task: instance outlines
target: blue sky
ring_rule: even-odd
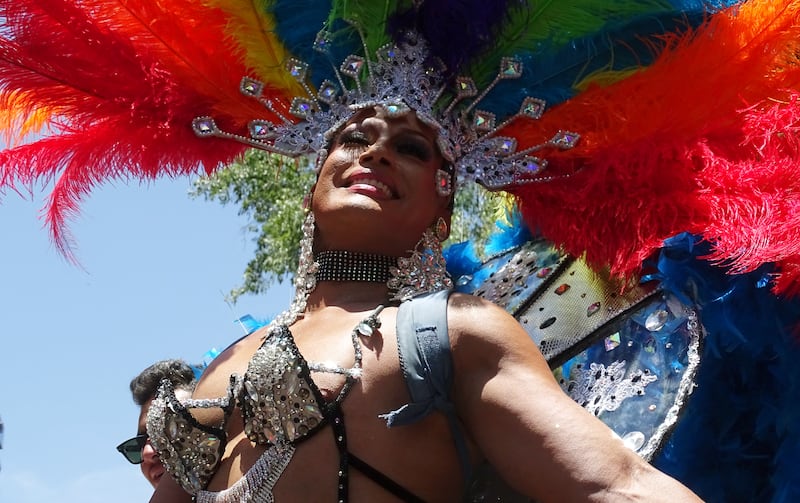
[[[127,463],[113,447],[135,433],[138,410],[131,399],[127,384],[140,370],[158,359],[180,357],[195,363],[211,348],[223,348],[243,333],[233,320],[245,314],[269,319],[290,303],[291,291],[286,281],[266,295],[244,297],[232,308],[224,302],[224,293],[237,285],[254,246],[243,230],[246,220],[234,208],[187,197],[190,179],[161,180],[147,186],[119,184],[98,187],[83,204],[81,216],[71,224],[83,270],[65,261],[53,247],[38,215],[42,200],[26,201],[11,191],[0,203],[0,415],[6,427],[0,458],[0,503],[101,503],[146,502],[152,491],[137,467]]]

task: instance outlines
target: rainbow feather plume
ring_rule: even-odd
[[[778,264],[777,290],[798,293],[798,239],[800,235],[800,153],[797,142],[798,92],[800,88],[800,67],[797,63],[800,2],[753,0],[712,15],[704,25],[684,34],[664,38],[665,48],[653,64],[607,86],[591,85],[585,92],[554,108],[538,121],[518,121],[502,132],[531,142],[544,141],[561,129],[582,133],[581,143],[573,150],[544,153],[549,162],[546,183],[534,183],[514,190],[528,224],[575,255],[586,253],[589,262],[622,275],[635,273],[642,261],[669,237],[683,231],[700,234],[714,245],[709,259],[729,265],[734,272],[749,271],[768,261]]]
[[[21,144],[0,153],[0,188],[30,188],[38,182],[54,184],[46,209],[46,217],[56,246],[71,258],[71,240],[64,223],[77,212],[78,202],[96,185],[108,179],[149,179],[212,170],[241,153],[245,147],[229,141],[196,138],[190,126],[194,117],[210,114],[228,130],[242,131],[249,119],[268,115],[260,104],[241,95],[238,90],[239,79],[253,71],[234,49],[220,51],[230,19],[223,11],[192,1],[177,0],[166,4],[136,0],[1,0],[0,5],[0,103],[4,111],[0,118],[10,141]],[[286,100],[297,88],[284,81],[272,83],[271,94]],[[274,43],[275,62],[281,57],[280,44]]]

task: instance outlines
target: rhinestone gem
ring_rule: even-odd
[[[537,98],[527,97],[522,104],[519,113],[524,116],[534,119],[540,119],[544,112],[546,105],[546,101]]]
[[[373,334],[373,329],[370,325],[365,322],[362,322],[357,325],[356,330],[358,334],[364,337],[371,337]]]
[[[292,102],[290,109],[290,112],[297,117],[307,119],[310,115],[313,110],[313,104],[310,100],[303,98],[295,97]]]
[[[548,276],[551,272],[552,268],[548,267],[544,267],[546,268],[539,269],[535,275],[539,278],[544,278]]]
[[[459,77],[456,81],[457,98],[462,98],[471,97],[477,95],[477,87],[472,79],[465,77]]]
[[[667,321],[669,316],[667,311],[663,310],[657,310],[652,313],[646,318],[645,323],[645,328],[652,332],[658,331],[663,328]]]
[[[473,126],[477,131],[484,132],[492,130],[495,126],[495,116],[493,113],[484,111],[476,111],[473,118]]]
[[[329,104],[335,99],[338,89],[336,85],[326,79],[321,85],[318,92],[318,98],[319,100]]]
[[[314,50],[319,52],[326,53],[329,51],[331,42],[331,36],[329,32],[323,30],[317,33],[313,46]]]
[[[605,338],[604,345],[606,352],[611,351],[616,348],[620,345],[620,335],[618,332],[610,336]]]
[[[563,283],[557,287],[554,292],[557,295],[562,295],[568,291],[571,288],[569,284]]]
[[[259,402],[259,395],[253,383],[249,380],[244,380],[244,386],[245,390],[249,398],[254,402]]]
[[[547,166],[547,161],[540,159],[536,157],[527,157],[517,162],[517,163],[526,174],[530,175],[537,174],[543,170]]]
[[[341,69],[340,69],[342,73],[353,78],[358,78],[359,73],[365,62],[363,58],[353,55],[349,55],[342,64]]]
[[[633,431],[626,434],[621,438],[626,447],[634,451],[638,451],[645,443],[645,435],[641,432],[637,431]]]
[[[264,139],[273,136],[273,133],[271,128],[273,125],[269,122],[261,120],[255,120],[250,122],[249,127],[250,134],[252,138],[259,139]]]
[[[206,136],[210,136],[214,135],[217,130],[216,124],[212,118],[208,117],[199,117],[194,119],[192,123],[192,127],[196,135],[203,137]]]
[[[599,311],[601,307],[601,303],[599,302],[595,302],[588,306],[587,311],[587,317],[589,317],[595,314]]]
[[[515,79],[520,77],[522,73],[522,61],[515,59],[506,57],[502,59],[501,64],[499,77],[502,79]]]
[[[548,142],[552,145],[557,147],[561,149],[569,149],[574,147],[577,143],[580,137],[579,134],[566,131],[560,131]]]
[[[256,97],[260,96],[262,92],[264,87],[263,83],[257,80],[247,77],[243,77],[240,83],[240,92],[245,95],[252,97]]]
[[[387,44],[382,47],[375,52],[379,60],[387,62],[391,61],[395,59],[397,50],[395,46],[391,44]]]
[[[456,281],[456,285],[459,286],[465,286],[469,284],[472,280],[474,276],[466,274],[468,275],[463,275],[459,277]]]
[[[405,104],[401,103],[391,103],[381,106],[388,113],[390,117],[396,117],[404,115],[409,112],[409,108]]]
[[[296,80],[301,82],[305,80],[307,73],[309,65],[306,63],[296,59],[290,58],[286,64],[286,69]]]
[[[511,154],[515,152],[517,144],[516,139],[512,138],[503,137],[495,139],[495,147],[500,155],[506,156]]]

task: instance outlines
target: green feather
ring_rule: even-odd
[[[336,20],[345,20],[355,22],[363,37],[370,56],[374,58],[375,51],[390,41],[389,37],[386,32],[386,22],[388,18],[398,7],[399,0],[333,0],[329,21],[329,25],[336,26]]]
[[[479,85],[485,85],[492,81],[497,74],[499,62],[502,57],[518,54],[528,54],[540,48],[557,49],[572,40],[600,32],[605,26],[613,25],[615,21],[630,19],[651,13],[661,13],[673,10],[669,2],[665,0],[531,0],[509,10],[508,19],[502,28],[495,42],[484,58],[472,65],[468,73]]]

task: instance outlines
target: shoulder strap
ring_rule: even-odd
[[[466,481],[471,480],[472,470],[468,449],[450,395],[453,382],[453,367],[447,323],[447,301],[451,292],[449,289],[422,295],[401,304],[397,313],[396,328],[400,363],[411,399],[409,403],[394,411],[381,415],[390,427],[411,424],[423,418],[435,410],[442,412],[448,420]]]

